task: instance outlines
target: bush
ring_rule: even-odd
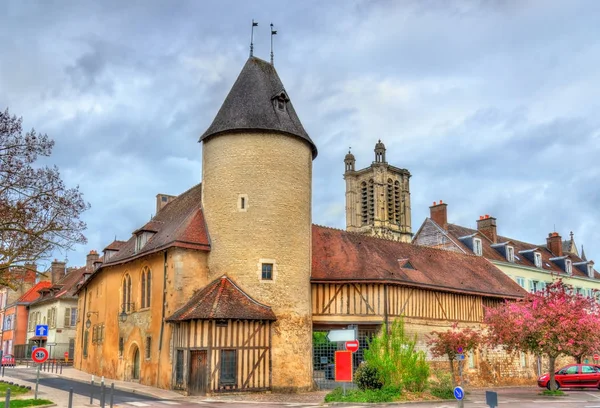
[[[377,390],[364,390],[352,389],[346,390],[345,396],[342,388],[338,387],[325,396],[325,402],[350,402],[373,403],[377,403],[392,402],[401,395],[401,390],[393,387],[388,387]]]
[[[360,390],[378,390],[382,388],[383,384],[380,379],[378,370],[367,362],[362,362],[355,372],[354,377],[354,382],[356,383]]]
[[[439,398],[444,399],[452,399],[454,398],[452,378],[451,374],[441,371],[435,371],[434,374],[436,378],[435,380],[431,380],[429,385],[431,394]]]
[[[384,324],[380,334],[369,343],[369,348],[363,352],[365,359],[372,367],[376,368],[384,387],[398,387],[413,392],[422,392],[426,388],[430,370],[424,351],[416,351],[416,335],[410,338],[405,334],[403,319],[396,319],[388,331]]]

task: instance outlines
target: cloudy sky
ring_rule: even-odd
[[[584,244],[588,258],[600,259],[600,69],[600,1],[492,1],[214,1],[50,1],[4,0],[0,17],[0,108],[24,118],[24,126],[49,134],[57,143],[48,163],[57,164],[68,186],[79,185],[92,208],[86,213],[88,245],[68,254],[69,265],[82,264],[89,249],[101,250],[116,237],[125,240],[154,213],[156,193],[179,194],[201,180],[201,145],[196,141],[211,122],[248,56],[251,18],[260,22],[255,33],[255,56],[269,59],[269,22],[276,25],[275,64],[303,124],[319,149],[313,172],[313,223],[345,228],[343,159],[350,145],[361,169],[374,161],[373,147],[379,138],[386,144],[388,163],[410,169],[414,233],[422,223],[435,199],[447,201],[450,222],[473,227],[480,214],[497,216],[499,234],[540,244],[554,228],[565,238],[573,230],[578,245]]]

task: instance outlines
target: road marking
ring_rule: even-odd
[[[595,398],[600,399],[600,396],[598,396],[592,393],[586,393],[586,394],[594,397]]]
[[[180,403],[179,402],[164,400],[162,400],[158,402],[169,405],[180,405]]]
[[[144,406],[150,406],[152,405],[141,402],[127,402],[126,404],[130,405],[143,407]]]

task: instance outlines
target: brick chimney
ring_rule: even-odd
[[[447,214],[447,204],[442,202],[441,199],[438,204],[434,201],[432,206],[430,206],[430,218],[435,222],[442,228],[447,231],[448,227]]]
[[[556,232],[553,232],[548,234],[547,243],[547,249],[551,251],[553,255],[559,257],[563,255],[562,248],[562,239],[560,235]]]
[[[494,243],[497,243],[498,239],[497,233],[496,218],[492,217],[489,215],[479,216],[481,217],[477,221],[477,227],[478,231],[484,235]]]
[[[25,271],[24,281],[30,283],[35,283],[37,276],[37,265],[34,263],[24,263]]]
[[[156,213],[157,213],[166,205],[170,202],[174,200],[178,196],[174,196],[160,193],[156,195]]]
[[[65,276],[66,272],[66,263],[55,259],[51,264],[51,283],[54,284],[58,282],[61,278]]]
[[[94,263],[99,261],[99,255],[96,250],[91,250],[87,256],[86,259],[86,271],[89,272],[93,272],[94,270]]]

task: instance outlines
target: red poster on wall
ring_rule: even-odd
[[[352,382],[353,378],[352,359],[352,351],[335,351],[335,381],[340,382]]]

